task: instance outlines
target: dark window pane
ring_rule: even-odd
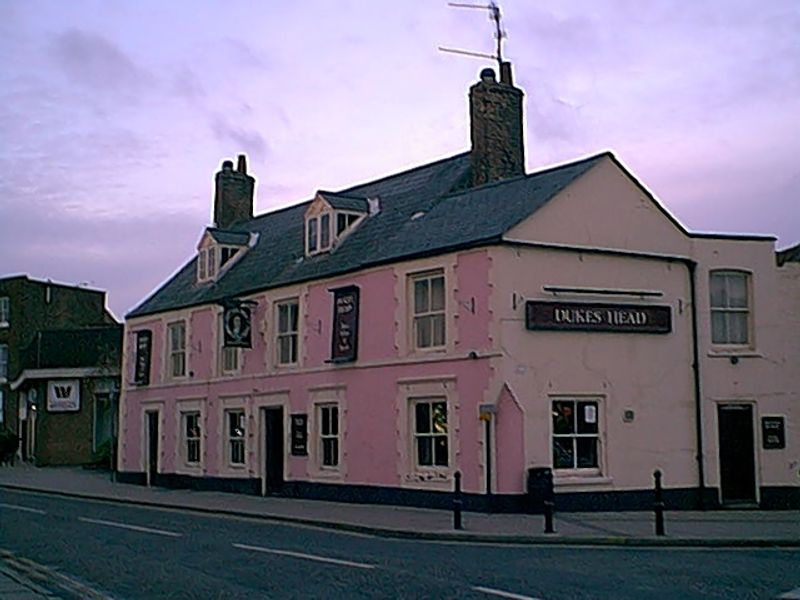
[[[747,313],[741,312],[728,313],[729,342],[735,344],[746,344],[748,340]]]
[[[288,305],[284,304],[278,305],[278,329],[279,333],[286,333],[289,329],[289,318]]]
[[[428,437],[417,438],[417,451],[418,465],[423,466],[432,466],[432,438]]]
[[[308,248],[309,252],[314,252],[317,248],[317,218],[313,218],[308,221]]]
[[[747,308],[747,280],[745,274],[728,274],[728,284],[727,288],[728,292],[728,306],[736,308]]]
[[[554,468],[565,468],[569,469],[574,468],[574,463],[573,438],[554,438],[553,443],[553,462]]]
[[[419,348],[426,348],[431,346],[431,328],[432,324],[431,317],[419,317],[415,319],[416,331],[416,346]]]
[[[330,414],[328,408],[321,408],[321,419],[322,423],[321,430],[322,435],[330,435]]]
[[[431,280],[431,310],[444,310],[445,304],[444,277],[436,277]]]
[[[420,280],[414,282],[414,310],[415,314],[426,313],[429,309],[429,281],[426,279]]]
[[[337,236],[341,234],[347,227],[347,216],[343,214],[337,214],[337,221],[336,230]]]
[[[577,468],[595,468],[599,467],[597,449],[597,438],[593,437],[588,438],[576,438],[577,448]]]
[[[710,301],[711,307],[725,307],[727,304],[725,278],[722,274],[715,273],[711,275],[710,284]]]
[[[429,317],[432,323],[432,346],[443,346],[445,343],[445,317],[443,313]]]
[[[575,403],[571,401],[557,401],[553,403],[553,430],[554,434],[567,434],[574,433],[574,422],[575,424],[574,407]]]
[[[416,433],[430,433],[431,429],[430,426],[431,422],[430,415],[430,405],[427,403],[421,402],[416,404],[415,413]]]
[[[711,318],[712,316],[712,343],[728,343],[728,330],[727,326],[726,313],[719,311],[712,311]]]
[[[338,407],[330,407],[330,422],[331,432],[330,430],[331,435],[338,435]]]
[[[296,332],[298,328],[298,324],[299,306],[296,302],[289,305],[290,323],[290,327],[292,332]]]
[[[330,216],[327,214],[323,214],[320,219],[320,248],[323,249],[329,247],[330,243]]]
[[[578,414],[577,433],[581,434],[588,433],[598,433],[598,404],[595,402],[578,402]]]
[[[437,466],[448,466],[448,438],[445,436],[438,436],[434,438],[434,464]]]

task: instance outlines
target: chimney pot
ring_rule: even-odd
[[[225,160],[222,165],[222,170],[225,171],[231,171],[233,168],[233,161],[231,160]]]
[[[513,78],[511,66],[511,62],[503,61],[500,66],[500,82],[507,85],[513,86]]]
[[[237,171],[245,175],[247,172],[246,155],[242,154],[238,155]]]
[[[491,83],[496,81],[496,74],[494,69],[488,67],[483,69],[480,73],[480,79],[487,83]]]

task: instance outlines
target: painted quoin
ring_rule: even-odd
[[[357,501],[447,506],[456,471],[462,472],[467,508],[527,511],[529,469],[552,467],[559,509],[624,509],[650,506],[653,470],[663,471],[667,504],[673,509],[728,504],[800,508],[800,368],[800,275],[796,249],[776,255],[773,237],[688,233],[610,152],[525,174],[521,91],[513,85],[510,65],[502,64],[500,79],[488,68],[469,92],[472,147],[467,152],[344,190],[318,192],[311,201],[254,217],[254,182],[241,155],[236,166],[226,160],[216,178],[213,225],[201,235],[195,258],[126,317],[118,466],[121,479],[148,484]]]

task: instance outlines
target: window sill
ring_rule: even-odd
[[[554,479],[554,485],[558,487],[583,486],[606,485],[613,484],[613,478],[600,475],[563,475],[555,474]]]
[[[320,480],[343,480],[343,473],[338,469],[325,469],[319,468],[311,472],[312,478]]]
[[[708,351],[707,356],[713,358],[728,358],[732,357],[747,358],[763,358],[763,354],[749,347],[728,347],[723,346],[719,347],[714,347]]]

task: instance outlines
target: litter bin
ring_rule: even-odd
[[[554,493],[552,469],[549,467],[533,467],[528,469],[527,486],[528,503],[530,511],[537,514],[544,513],[544,501],[554,502]]]

